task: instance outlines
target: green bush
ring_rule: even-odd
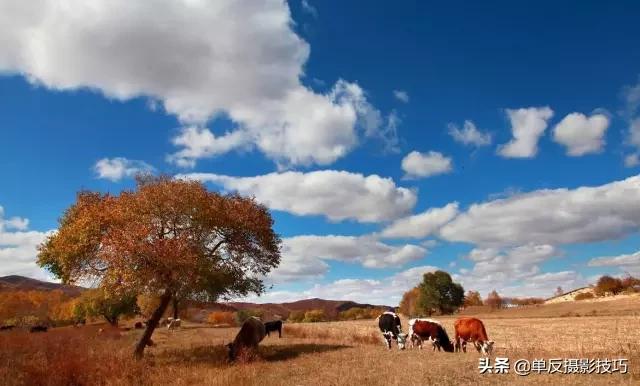
[[[236,312],[235,317],[236,322],[238,325],[242,325],[249,317],[253,317],[262,318],[264,314],[265,313],[261,310],[255,309],[248,309],[244,310],[240,310]]]

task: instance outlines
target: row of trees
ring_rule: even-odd
[[[633,293],[640,291],[640,279],[634,277],[629,275],[623,278],[616,278],[606,275],[600,277],[594,289],[595,296],[617,295],[624,292]]]
[[[273,220],[268,209],[254,200],[234,194],[226,195],[208,191],[201,182],[177,180],[167,176],[155,177],[137,177],[137,189],[115,195],[80,191],[74,204],[62,214],[57,232],[51,235],[40,248],[37,263],[67,284],[82,282],[94,282],[111,299],[121,299],[131,296],[146,295],[160,300],[150,316],[150,320],[134,351],[135,357],[141,357],[160,319],[173,301],[188,299],[213,302],[222,297],[245,296],[251,293],[261,294],[265,289],[262,278],[280,263],[280,239],[273,229]]]

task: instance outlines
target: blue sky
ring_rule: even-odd
[[[34,265],[35,250],[80,189],[116,192],[133,186],[132,175],[141,170],[199,179],[212,189],[250,194],[273,209],[277,230],[284,238],[282,266],[266,279],[274,287],[257,301],[282,301],[316,296],[392,304],[426,272],[437,268],[447,270],[467,288],[521,296],[549,296],[557,285],[567,289],[588,284],[601,274],[640,273],[640,159],[640,39],[636,24],[640,11],[638,3],[554,2],[494,2],[487,4],[408,2],[381,4],[359,1],[340,3],[308,0],[239,2],[185,1],[144,4],[68,1],[68,6],[0,1],[0,173],[0,274],[21,274],[41,278],[49,277]]]

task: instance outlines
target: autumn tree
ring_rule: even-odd
[[[464,301],[464,305],[465,307],[474,306],[482,306],[483,304],[480,293],[477,291],[475,291],[469,290],[465,296]]]
[[[79,192],[75,203],[62,215],[57,232],[49,237],[39,249],[38,263],[66,283],[93,281],[109,295],[116,296],[132,293],[156,296],[160,299],[134,351],[135,357],[141,357],[160,319],[176,294],[203,301],[264,292],[262,278],[280,263],[280,239],[273,230],[273,220],[268,210],[253,199],[233,194],[225,195],[208,191],[202,183],[162,177],[138,177],[136,189],[123,191],[118,195],[104,194],[93,192]]]
[[[599,296],[604,296],[608,294],[615,295],[619,293],[623,290],[623,286],[622,282],[619,278],[615,278],[607,275],[603,275],[605,276],[600,277],[596,285],[594,292]]]
[[[463,305],[464,299],[464,289],[460,284],[453,282],[451,276],[446,272],[438,270],[424,274],[422,283],[419,286],[420,295],[418,304],[419,309],[423,310],[430,315],[436,310],[443,314],[450,314]]]
[[[420,295],[420,291],[419,287],[415,287],[410,290],[404,293],[399,306],[399,312],[402,314],[410,317],[419,316],[418,308],[418,304]]]
[[[103,317],[111,326],[117,326],[121,316],[133,316],[138,310],[136,303],[136,296],[132,294],[116,295],[108,293],[104,288],[98,288],[85,291],[78,300],[75,305],[74,312],[76,319],[84,319],[87,317]]]
[[[485,299],[485,304],[489,305],[493,309],[502,307],[502,299],[499,295],[496,290],[492,290],[494,291],[490,292],[486,300]]]
[[[560,296],[564,294],[564,292],[562,288],[563,287],[558,286],[554,292],[554,294],[553,295],[557,297],[558,296]]]

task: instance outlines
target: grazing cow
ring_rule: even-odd
[[[15,328],[15,325],[2,325],[4,326],[0,326],[0,331],[6,331],[11,330]]]
[[[143,329],[143,323],[139,321],[135,323],[134,326],[135,329]]]
[[[29,331],[32,333],[42,332],[46,332],[48,331],[48,327],[43,325],[34,325],[36,326],[32,326]]]
[[[233,342],[227,345],[229,358],[230,361],[234,361],[239,353],[244,350],[249,349],[249,350],[257,348],[258,344],[263,340],[266,334],[266,329],[264,324],[257,318],[253,317],[249,317],[243,324],[240,330],[236,336]]]
[[[168,325],[167,328],[170,330],[177,328],[181,326],[181,319],[171,319],[171,320]]]
[[[422,346],[422,341],[429,340],[432,344],[434,352],[437,347],[440,352],[442,348],[446,352],[454,352],[454,346],[451,342],[445,329],[438,321],[431,319],[422,318],[418,319],[412,319],[409,321],[410,329],[409,333],[413,342],[417,341],[420,349]]]
[[[378,317],[378,321],[380,330],[382,332],[384,341],[388,349],[391,349],[391,341],[392,339],[396,340],[399,349],[404,351],[406,342],[407,334],[402,333],[400,319],[398,315],[391,311],[387,311]]]
[[[467,317],[456,320],[454,324],[455,330],[455,350],[459,352],[461,348],[466,354],[466,346],[467,342],[472,342],[477,351],[485,355],[491,355],[494,343],[495,342],[489,340],[483,322],[476,318]]]
[[[283,321],[279,320],[275,320],[277,321],[272,321],[266,322],[264,323],[266,331],[267,336],[270,336],[270,332],[275,332],[276,330],[279,334],[279,338],[281,338]]]

